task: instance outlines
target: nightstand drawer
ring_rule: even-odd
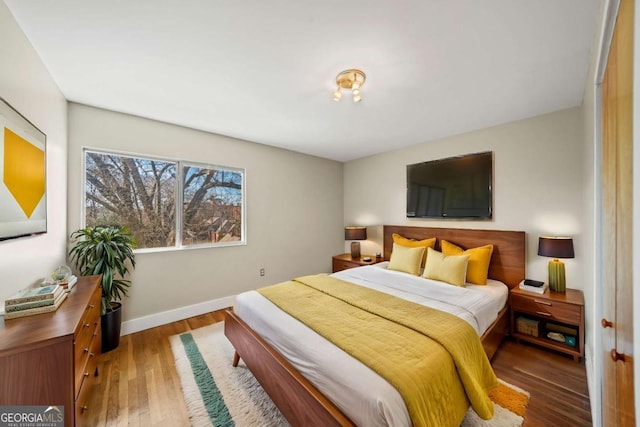
[[[352,262],[343,260],[333,259],[332,269],[334,273],[335,272],[341,271],[347,269],[353,268],[359,266],[359,264]]]
[[[337,255],[332,257],[332,271],[333,273],[347,269],[376,264],[383,261],[383,258],[378,258],[372,255],[368,255],[364,254],[358,258],[354,258],[348,253]],[[367,259],[365,262],[365,257]]]
[[[512,310],[526,312],[547,318],[551,318],[560,321],[571,324],[580,324],[581,318],[581,306],[547,299],[511,294],[511,306]]]

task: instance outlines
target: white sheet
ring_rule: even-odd
[[[403,398],[393,386],[358,360],[349,355],[303,324],[282,311],[255,290],[236,296],[235,313],[283,356],[322,393],[333,402],[355,423],[362,426],[412,426]],[[508,295],[508,288],[499,282],[493,281],[487,286],[469,285],[466,289],[386,269],[387,262],[374,265],[346,270],[333,274],[337,278],[392,294],[399,297],[458,315],[473,326],[480,335],[495,319],[500,309],[505,305]]]
[[[501,282],[489,279],[486,285],[476,285],[467,283],[465,288],[454,286],[441,282],[387,269],[388,261],[370,266],[344,270],[333,274],[331,276],[347,281],[384,292],[423,305],[453,314],[465,320],[481,335],[496,319],[499,312],[506,304],[509,291],[507,286]]]

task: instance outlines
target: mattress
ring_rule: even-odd
[[[340,349],[315,332],[280,309],[256,291],[250,291],[237,295],[234,310],[237,315],[285,358],[323,394],[357,425],[376,426],[412,426],[411,421],[403,399],[395,388],[365,365]],[[387,262],[346,270],[331,275],[337,278],[394,295],[407,300],[454,314],[466,321],[481,335],[493,322],[506,303],[508,296],[508,287],[500,282],[490,280],[487,286],[468,285],[463,288],[386,269]]]

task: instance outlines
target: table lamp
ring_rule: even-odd
[[[345,240],[351,240],[351,258],[360,258],[361,255],[360,250],[360,244],[359,240],[366,240],[367,238],[366,227],[362,226],[346,226],[345,229]]]
[[[565,268],[564,263],[557,258],[574,258],[574,250],[572,238],[568,237],[539,237],[538,255],[553,258],[548,264],[549,284],[551,291],[564,293],[566,291]]]

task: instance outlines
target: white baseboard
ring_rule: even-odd
[[[233,306],[235,299],[235,295],[192,305],[166,311],[122,322],[121,332],[121,336],[126,335],[181,320],[207,313],[229,307]]]

